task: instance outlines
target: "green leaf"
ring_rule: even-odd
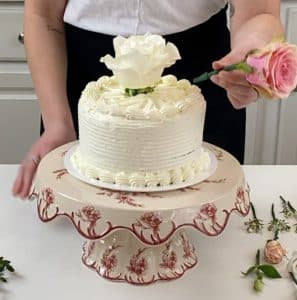
[[[3,263],[5,264],[9,264],[12,263],[8,260],[3,260]]]
[[[256,271],[258,267],[258,265],[257,267],[256,265],[251,267],[245,272],[241,272],[242,274],[246,276],[247,275]]]
[[[129,88],[125,88],[125,95],[131,97],[136,96],[138,94],[143,94],[152,93],[154,91],[154,87],[148,87],[144,88],[134,89]]]
[[[259,269],[268,277],[271,278],[282,278],[282,277],[279,273],[274,266],[270,265],[259,265],[258,268]]]
[[[8,266],[6,267],[8,271],[13,272],[16,270],[10,265],[6,265]]]

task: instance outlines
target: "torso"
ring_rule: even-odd
[[[163,35],[180,32],[204,22],[220,10],[226,5],[227,0],[188,0],[184,1],[178,0],[164,0],[160,1],[156,0],[68,0],[64,16],[64,21],[79,28],[111,35],[120,35],[125,36],[139,34],[143,34],[147,32]]]

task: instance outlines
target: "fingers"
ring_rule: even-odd
[[[247,52],[247,50],[243,48],[239,49],[234,49],[225,56],[222,58],[212,63],[212,67],[215,69],[219,69],[224,67],[225,66],[232,64],[235,62],[239,62],[244,60]]]
[[[13,194],[14,196],[18,196],[23,199],[28,198],[32,183],[39,161],[37,161],[36,156],[30,155],[28,155],[24,161],[22,163],[19,169],[19,171],[17,177],[13,186]]]
[[[20,192],[22,188],[23,182],[23,169],[21,166],[18,171],[18,173],[13,185],[12,192],[14,196],[19,196]]]
[[[30,192],[31,187],[40,159],[44,157],[48,153],[55,148],[63,144],[67,143],[76,139],[76,134],[74,129],[71,125],[70,127],[66,124],[62,123],[52,127],[47,129],[37,141],[32,146],[29,152],[20,167],[17,176],[13,185],[12,192],[14,196],[18,196],[24,199],[28,197]]]
[[[238,71],[227,72],[223,71],[216,75],[211,77],[212,82],[225,89],[227,93],[229,99],[234,108],[239,109],[246,107],[249,104],[257,100],[258,96],[257,92],[254,90],[246,80],[243,73]]]

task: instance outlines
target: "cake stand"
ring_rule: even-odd
[[[177,279],[197,263],[197,254],[194,245],[189,241],[185,229],[190,227],[207,236],[217,236],[225,229],[231,213],[236,212],[241,216],[247,215],[250,207],[249,189],[245,181],[243,170],[238,162],[227,152],[213,145],[204,143],[205,147],[215,153],[218,163],[216,171],[212,176],[196,185],[171,191],[146,193],[136,192],[127,192],[105,189],[90,185],[75,178],[68,173],[64,166],[64,157],[67,152],[74,144],[70,143],[56,149],[43,158],[37,170],[33,191],[31,196],[37,198],[38,215],[43,222],[48,222],[59,216],[65,216],[69,218],[79,233],[87,240],[83,246],[83,253],[82,260],[85,265],[94,270],[102,277],[111,280],[123,281],[134,284],[148,284],[161,280],[168,280]]]

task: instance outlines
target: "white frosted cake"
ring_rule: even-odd
[[[166,186],[192,180],[198,174],[208,169],[210,165],[210,158],[208,152],[204,151],[202,147],[203,132],[206,104],[199,88],[184,79],[178,81],[174,75],[161,76],[164,67],[174,63],[179,57],[178,52],[174,45],[165,43],[160,36],[146,35],[126,38],[117,37],[115,43],[116,57],[107,56],[102,59],[109,68],[113,69],[114,77],[102,76],[98,81],[89,83],[81,95],[78,108],[79,124],[79,145],[72,157],[72,161],[76,168],[87,177],[107,183],[135,187],[147,187]],[[153,44],[152,37],[157,40],[158,55],[163,57],[163,66],[161,72],[153,78],[147,79],[148,73],[143,64],[139,70],[143,78],[139,74],[127,82],[131,69],[126,75],[119,72],[119,66],[127,65],[127,60],[115,61],[123,55],[132,54],[129,62],[131,67],[136,48],[139,53],[139,43],[147,51],[147,46]],[[134,64],[134,74],[137,66],[138,62]],[[164,63],[164,51],[167,56]],[[156,47],[151,52],[157,53]]]

